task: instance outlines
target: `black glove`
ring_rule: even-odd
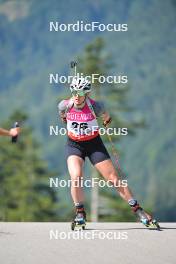
[[[60,113],[60,117],[62,121],[62,122],[67,123],[67,119],[66,118],[65,113]]]
[[[103,122],[103,124],[105,127],[109,124],[110,124],[112,120],[111,116],[108,120]]]

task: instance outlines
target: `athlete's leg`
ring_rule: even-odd
[[[145,218],[145,214],[149,220],[151,219],[151,216],[145,212],[145,213],[138,203],[137,200],[134,199],[132,193],[129,188],[128,186],[123,186],[122,182],[121,182],[117,172],[111,160],[109,159],[102,161],[97,163],[94,165],[96,168],[106,180],[109,180],[114,186],[118,186],[116,188],[122,198],[129,203],[129,204],[132,208],[133,211],[138,215],[140,219]]]
[[[83,176],[83,169],[84,161],[81,157],[74,155],[70,155],[67,159],[68,170],[71,178],[71,192],[72,198],[75,204],[80,204],[84,202],[84,198],[83,189],[81,186],[81,179]]]
[[[106,180],[112,182],[112,183],[115,187],[119,193],[122,198],[127,201],[128,201],[133,198],[133,196],[128,186],[123,186],[122,182],[121,182],[117,172],[111,160],[112,159],[108,159],[97,163],[94,165],[95,167],[101,174]]]

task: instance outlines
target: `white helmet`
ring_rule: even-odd
[[[76,91],[83,91],[85,94],[91,91],[91,85],[90,80],[89,82],[86,78],[80,77],[81,78],[75,77],[74,77],[71,84],[70,83],[70,88],[71,92]]]

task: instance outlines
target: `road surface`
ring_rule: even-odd
[[[142,224],[138,223],[87,223],[87,229],[84,231],[70,231],[70,223],[8,223],[0,222],[0,263],[5,264],[90,264],[137,264],[176,264],[176,223],[161,223],[162,231],[150,230],[146,229]]]

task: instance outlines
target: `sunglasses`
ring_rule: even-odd
[[[84,91],[80,90],[82,91],[72,91],[72,95],[74,96],[78,96],[76,95],[81,96],[85,96],[85,95]]]

